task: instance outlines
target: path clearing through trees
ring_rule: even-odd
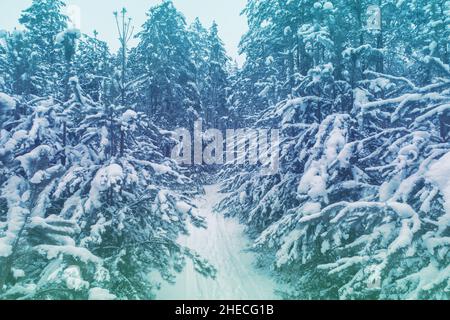
[[[190,227],[190,235],[180,239],[180,243],[194,250],[217,268],[217,275],[216,279],[205,278],[194,270],[193,264],[189,262],[183,272],[178,276],[174,285],[164,283],[157,297],[159,299],[190,300],[261,300],[280,299],[275,293],[276,285],[269,275],[255,267],[256,255],[245,250],[251,243],[244,232],[244,228],[236,219],[228,219],[213,210],[214,206],[220,202],[226,195],[219,193],[219,185],[205,187],[206,195],[196,199],[195,203],[199,210],[199,214],[207,219],[208,229]]]

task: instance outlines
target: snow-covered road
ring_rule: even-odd
[[[192,300],[262,300],[279,299],[275,294],[275,284],[270,277],[260,270],[254,267],[255,255],[244,250],[249,246],[250,242],[244,233],[244,227],[233,219],[226,219],[220,214],[214,213],[213,209],[215,205],[223,199],[224,195],[219,193],[219,186],[205,186],[206,195],[196,200],[200,215],[206,218],[208,225],[207,229],[190,228],[190,236],[180,239],[180,243],[196,251],[216,267],[218,271],[216,279],[208,279],[194,271],[193,264],[189,262],[183,273],[178,276],[175,285],[163,284],[157,299]]]

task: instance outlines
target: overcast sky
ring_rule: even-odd
[[[246,18],[239,15],[246,4],[246,0],[173,0],[176,7],[186,16],[188,24],[198,16],[204,25],[209,27],[214,19],[218,23],[220,31],[220,35],[226,46],[229,55],[241,64],[244,58],[239,56],[237,48],[241,37],[247,30]],[[81,12],[81,32],[91,35],[94,29],[99,32],[99,38],[108,42],[112,50],[116,50],[119,46],[117,39],[116,29],[112,12],[118,10],[125,6],[133,19],[135,27],[138,31],[146,19],[146,13],[150,7],[161,2],[163,0],[66,0],[67,5],[74,5],[79,7]],[[0,0],[0,29],[12,30],[16,27],[20,27],[18,21],[21,11],[31,5],[32,0]]]

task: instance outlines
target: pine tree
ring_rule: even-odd
[[[202,24],[198,17],[189,27],[189,37],[192,44],[192,48],[191,52],[196,71],[195,75],[196,85],[199,91],[201,103],[201,110],[202,108],[201,117],[206,120],[208,99],[210,84],[208,81],[209,77],[209,52],[210,54],[208,38],[208,31]]]
[[[97,38],[98,33],[94,31],[94,37],[83,35],[79,42],[77,54],[75,57],[75,68],[80,76],[79,77],[80,85],[91,99],[97,102],[112,103],[119,94],[114,92],[113,83],[114,79],[113,78],[114,71],[113,58],[110,52],[107,44],[103,41]]]
[[[179,234],[186,233],[188,222],[200,227],[205,224],[190,204],[188,193],[195,192],[196,186],[192,180],[179,173],[180,169],[174,162],[162,155],[164,149],[173,144],[172,138],[160,132],[145,115],[130,110],[122,111],[116,110],[115,119],[127,134],[127,152],[123,158],[110,157],[109,109],[84,95],[76,77],[69,80],[73,91],[70,99],[64,103],[55,102],[52,98],[26,102],[29,111],[22,115],[10,132],[1,135],[0,161],[6,165],[1,179],[0,270],[0,298],[35,299],[98,299],[100,293],[107,299],[149,299],[154,297],[156,287],[148,277],[149,272],[157,272],[169,282],[184,265],[186,259],[192,259],[198,270],[208,276],[214,274],[214,269],[193,252],[175,243]],[[64,141],[61,128],[65,122],[67,126],[67,142],[63,149]],[[66,160],[65,164],[59,163],[62,151]]]
[[[200,94],[195,82],[196,68],[191,55],[192,46],[187,29],[185,19],[175,8],[171,1],[165,1],[160,5],[151,8],[148,14],[148,19],[143,26],[143,30],[137,35],[140,42],[130,58],[134,67],[134,73],[144,77],[140,82],[135,98],[143,102],[144,111],[156,121],[168,127],[187,126],[200,117]]]
[[[5,91],[28,95],[37,93],[34,87],[30,85],[32,79],[32,75],[37,72],[39,59],[33,53],[33,47],[28,33],[20,31],[15,31],[4,36],[4,44],[2,58],[2,64],[3,74],[5,78],[4,83]]]
[[[7,62],[7,44],[6,46],[7,37],[8,33],[4,30],[0,30],[0,72],[2,76],[1,75],[0,82],[0,91],[6,92],[7,88],[7,84],[6,79],[9,72],[9,68]]]
[[[228,79],[227,66],[229,62],[229,58],[226,53],[223,43],[218,34],[218,26],[214,21],[209,31],[208,42],[208,74],[206,81],[208,88],[206,98],[204,104],[206,108],[206,122],[214,128],[218,128],[220,123],[223,121],[222,117],[226,116],[227,112],[227,97]]]
[[[36,70],[31,74],[27,75],[28,81],[29,91],[33,93],[42,94],[49,94],[60,95],[58,88],[58,82],[64,72],[62,55],[58,52],[59,50],[56,41],[56,36],[67,28],[67,18],[61,12],[65,5],[61,0],[33,0],[32,4],[28,9],[24,10],[19,21],[25,28],[28,34],[29,40],[32,45],[33,57],[38,63]]]

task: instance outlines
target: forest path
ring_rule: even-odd
[[[191,300],[264,300],[279,299],[275,293],[276,287],[275,283],[269,276],[254,266],[256,259],[255,253],[245,251],[251,243],[244,233],[244,228],[236,219],[227,219],[222,214],[214,213],[213,209],[226,195],[220,193],[218,185],[204,187],[207,194],[194,200],[201,216],[205,217],[208,225],[208,229],[190,228],[190,235],[180,239],[180,244],[194,250],[211,263],[218,270],[216,279],[205,278],[194,270],[193,264],[189,261],[183,272],[178,276],[174,285],[164,283],[157,297],[158,299]]]

